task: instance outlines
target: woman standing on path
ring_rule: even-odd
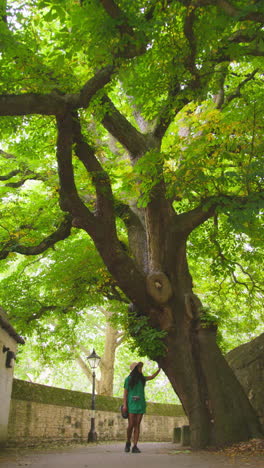
[[[143,415],[146,411],[146,405],[144,389],[146,381],[154,379],[160,371],[160,368],[151,376],[146,377],[142,375],[143,362],[135,362],[130,365],[130,375],[125,379],[124,388],[123,412],[128,411],[128,417],[127,440],[125,447],[125,452],[129,452],[131,445],[131,438],[133,432],[133,440],[134,444],[132,448],[132,453],[141,453],[137,446],[140,430],[140,425]]]

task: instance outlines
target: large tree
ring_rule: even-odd
[[[130,301],[129,318],[133,324],[131,331],[136,336],[135,320],[163,331],[163,351],[159,348],[155,357],[167,375],[182,403],[190,422],[192,446],[196,448],[246,439],[260,434],[259,422],[247,398],[216,344],[216,326],[194,289],[187,256],[194,249],[199,231],[201,251],[196,257],[200,260],[204,251],[211,252],[212,266],[216,273],[229,271],[235,281],[242,275],[244,284],[250,281],[260,295],[256,277],[236,259],[229,243],[238,243],[258,258],[259,253],[261,205],[263,201],[263,170],[261,164],[263,149],[263,41],[264,7],[262,2],[241,0],[134,0],[93,0],[73,1],[46,0],[2,1],[1,23],[2,61],[0,108],[2,134],[5,138],[2,154],[6,169],[1,178],[4,183],[3,234],[1,259],[14,252],[36,256],[71,234],[71,225],[88,233],[116,283]],[[14,223],[22,216],[26,220],[14,229]],[[59,186],[57,182],[54,151],[57,159]],[[55,204],[56,196],[64,218]],[[26,199],[31,192],[31,209]]]

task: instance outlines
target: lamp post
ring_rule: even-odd
[[[93,351],[87,358],[88,361],[93,371],[92,375],[93,379],[92,390],[92,411],[91,424],[91,428],[88,434],[88,442],[96,442],[97,440],[97,434],[95,430],[95,370],[99,364],[99,363],[101,359],[96,353],[94,348]]]

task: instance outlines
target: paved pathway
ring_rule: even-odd
[[[124,453],[124,443],[112,443],[106,444],[101,443],[99,444],[89,444],[82,446],[33,449],[3,449],[0,453],[0,468],[19,468],[23,467],[34,468],[148,468],[264,468],[264,461],[263,457],[257,456],[244,456],[231,458],[224,454],[218,454],[204,451],[194,452],[183,449],[176,445],[171,443],[142,443],[138,445],[142,451],[140,454]]]

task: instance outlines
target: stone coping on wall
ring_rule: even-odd
[[[54,405],[75,407],[76,408],[86,409],[91,407],[91,394],[78,391],[75,391],[33,383],[17,379],[13,379],[12,399],[28,401]],[[169,404],[164,404],[148,402],[147,407],[148,411],[148,415],[158,415],[176,417],[186,416],[181,405]],[[96,409],[99,411],[107,411],[118,412],[123,401],[121,398],[98,395],[96,397]]]

